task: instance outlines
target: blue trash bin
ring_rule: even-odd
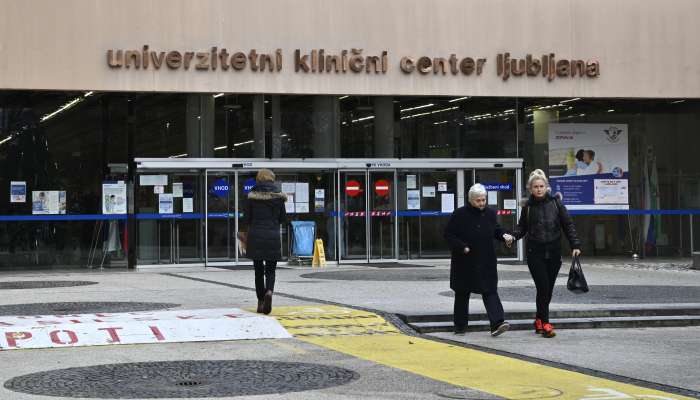
[[[291,256],[298,257],[309,257],[313,256],[313,251],[315,236],[315,222],[311,221],[291,221],[292,233],[292,249]]]

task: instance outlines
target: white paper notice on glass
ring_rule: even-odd
[[[423,197],[436,197],[436,193],[435,186],[423,186],[422,189],[422,193]]]
[[[162,192],[159,196],[159,214],[173,214],[173,195],[170,193],[166,194]]]
[[[183,213],[191,213],[194,211],[193,208],[193,198],[183,198],[182,201],[182,209]]]
[[[307,183],[297,182],[296,185],[295,198],[296,198],[295,202],[298,203],[308,203],[309,201],[309,184]]]
[[[315,197],[314,195],[315,200],[325,200],[325,189],[315,189]]]
[[[498,205],[498,192],[496,191],[488,191],[488,205]]]
[[[172,193],[175,198],[183,197],[183,183],[173,183],[172,186]]]
[[[445,192],[448,190],[447,186],[447,182],[438,182],[438,192]]]
[[[406,181],[407,189],[415,189],[417,188],[417,184],[416,175],[406,175]]]
[[[32,191],[32,214],[66,214],[66,198],[65,191]]]
[[[292,182],[282,182],[281,187],[281,191],[284,193],[288,195],[293,194],[295,194],[296,190],[296,183]]]
[[[517,201],[514,199],[505,199],[504,202],[504,209],[509,210],[515,210],[517,207]]]
[[[10,203],[22,203],[26,202],[26,181],[11,181],[10,186]]]
[[[153,187],[154,194],[160,194],[164,193],[164,186],[163,186],[158,185]]]
[[[418,190],[407,190],[407,209],[410,210],[419,210],[420,208],[420,191]]]
[[[142,186],[166,186],[168,181],[167,175],[140,175],[139,180],[139,184]]]
[[[309,203],[307,202],[301,203],[297,202],[296,204],[295,202],[295,212],[298,213],[308,213],[309,211]]]
[[[127,214],[127,191],[126,184],[122,182],[123,183],[103,183],[102,188],[102,214]]]
[[[441,196],[441,212],[444,213],[452,213],[454,210],[454,194],[452,193],[443,193]]]
[[[294,196],[293,194],[287,194],[287,200],[285,203],[285,209],[286,213],[291,214],[295,213]]]

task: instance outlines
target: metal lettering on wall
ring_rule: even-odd
[[[248,69],[257,73],[278,73],[283,70],[284,60],[282,49],[277,49],[272,52],[259,52],[255,48],[247,52],[237,51],[230,54],[226,48],[211,47],[209,51],[157,51],[150,49],[149,45],[143,45],[140,50],[109,49],[106,54],[107,64],[112,69],[160,70],[163,66],[171,70],[222,71],[240,71]],[[325,49],[313,49],[309,51],[298,49],[293,50],[292,62],[295,73],[308,74],[344,74],[348,73],[385,74],[389,71],[390,60],[388,51],[385,50],[378,54],[368,54],[358,47],[349,50],[329,51]],[[597,78],[600,74],[600,65],[598,61],[569,58],[561,58],[552,53],[544,54],[539,58],[527,53],[524,58],[512,58],[509,52],[496,54],[495,69],[496,75],[506,81],[511,77],[541,77],[551,81],[557,78]],[[484,57],[462,57],[450,53],[449,57],[405,56],[400,58],[397,68],[405,74],[434,75],[438,76],[447,75],[481,76],[487,67],[488,59]]]

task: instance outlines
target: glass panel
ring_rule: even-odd
[[[371,185],[369,195],[370,244],[370,259],[396,259],[395,248],[395,196],[394,175],[394,171],[370,172],[369,175]]]
[[[340,208],[339,206],[341,229],[341,255],[342,259],[366,260],[367,256],[367,251],[366,230],[367,226],[366,217],[366,176],[365,172],[340,172],[341,191],[340,196]]]
[[[215,157],[237,158],[254,156],[254,118],[253,103],[254,95],[223,95],[215,98],[215,130],[214,153]]]
[[[489,190],[487,197],[487,205],[498,213],[497,220],[501,227],[506,230],[510,230],[514,229],[517,222],[517,213],[513,206],[514,201],[516,208],[518,200],[516,196],[515,170],[476,170],[476,182],[497,190]],[[496,253],[498,257],[517,257],[517,246],[513,245],[509,250],[502,242],[497,242],[496,249]],[[468,186],[465,190],[465,199],[468,199]]]

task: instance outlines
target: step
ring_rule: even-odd
[[[628,308],[606,309],[572,310],[554,310],[550,311],[550,318],[594,318],[617,317],[643,317],[683,315],[684,316],[700,316],[700,307],[692,307],[680,306],[676,307],[670,306],[662,308]],[[452,313],[417,313],[415,314],[397,314],[405,323],[432,322],[452,322]],[[505,316],[507,320],[511,320],[530,319],[534,318],[534,311],[524,311],[520,312],[506,312]],[[477,321],[487,319],[486,313],[474,313],[469,315],[469,321]]]
[[[550,322],[558,329],[582,329],[605,328],[632,328],[655,327],[671,327],[700,326],[700,316],[675,315],[673,316],[608,317],[578,318],[550,318]],[[444,332],[451,332],[454,328],[452,322],[441,321],[439,322],[416,322],[407,324],[419,333]],[[529,330],[533,329],[533,322],[531,318],[529,319],[507,319],[510,325],[510,330]],[[469,321],[468,331],[486,331],[490,328],[488,320]]]

